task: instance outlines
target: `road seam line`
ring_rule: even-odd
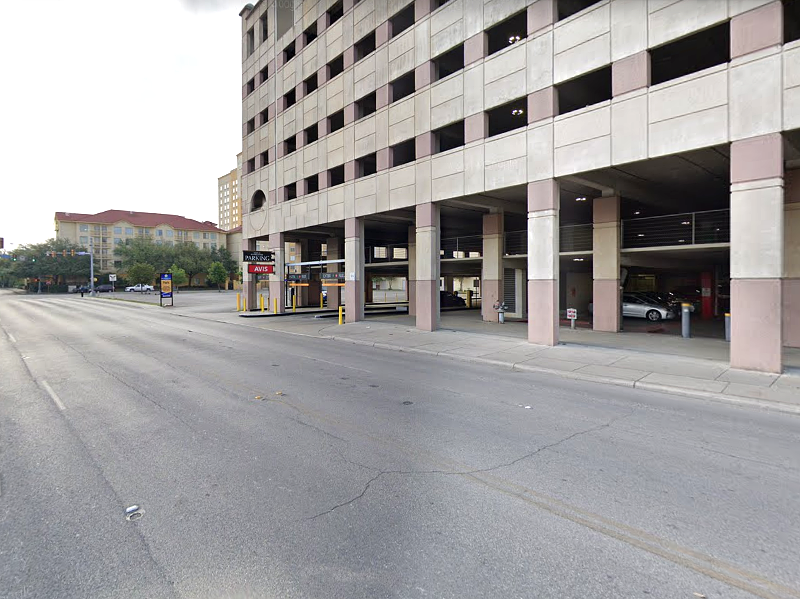
[[[55,392],[50,386],[46,380],[40,380],[41,385],[50,396],[58,408],[63,411],[67,408],[63,403],[59,397]]]

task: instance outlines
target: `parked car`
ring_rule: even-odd
[[[653,302],[666,305],[671,308],[673,312],[680,313],[683,301],[683,299],[669,293],[653,292],[626,292],[630,295],[634,295]],[[695,312],[695,305],[691,303],[690,312]]]
[[[677,312],[675,308],[669,304],[638,295],[634,293],[624,293],[622,300],[622,310],[623,316],[645,318],[650,321],[654,322],[676,318]]]
[[[145,292],[154,291],[154,287],[150,285],[144,284],[137,284],[137,285],[125,287],[125,292]]]
[[[465,307],[466,303],[465,299],[460,297],[454,293],[446,291],[440,291],[440,303],[441,307]]]
[[[95,287],[95,291],[98,292],[113,292],[114,290],[114,286],[110,284],[103,284]]]

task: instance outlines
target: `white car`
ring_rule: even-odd
[[[144,284],[137,284],[137,285],[125,287],[125,292],[143,292],[154,291],[154,287],[150,285]]]

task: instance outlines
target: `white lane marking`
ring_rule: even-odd
[[[12,343],[17,343],[17,341],[16,339],[10,332],[6,331],[7,334],[9,339]]]
[[[41,380],[41,385],[51,397],[58,408],[62,411],[66,409],[64,405],[59,397],[45,380]]]

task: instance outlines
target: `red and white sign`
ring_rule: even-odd
[[[248,264],[248,273],[253,274],[270,274],[274,273],[274,265],[256,264]]]
[[[568,319],[572,320],[577,319],[577,309],[572,308],[568,308],[567,311],[567,319]]]

